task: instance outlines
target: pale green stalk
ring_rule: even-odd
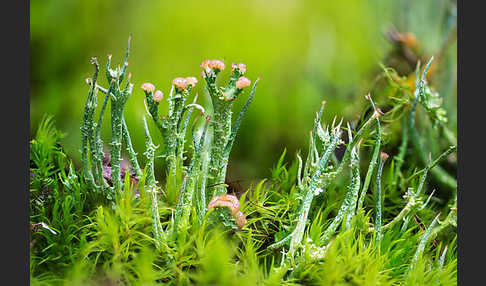
[[[437,165],[441,160],[445,159],[448,155],[457,150],[457,146],[450,146],[449,148],[437,157],[434,161],[430,163],[423,169],[418,172],[417,172],[408,178],[407,178],[405,182],[408,182],[417,176],[430,170],[437,166]]]
[[[201,164],[205,140],[206,136],[206,132],[211,118],[207,116],[203,131],[199,139],[194,138],[193,142],[195,149],[191,164],[188,171],[187,175],[184,179],[183,188],[181,192],[184,195],[179,198],[180,201],[177,206],[174,222],[174,233],[178,233],[181,229],[183,233],[188,226],[189,218],[193,204],[193,199],[195,190],[195,186],[200,169],[200,164]],[[194,129],[192,134],[195,135]]]
[[[184,134],[178,133],[178,124],[182,118],[182,113],[184,108],[184,104],[190,91],[190,86],[186,90],[179,90],[178,88],[174,88],[175,92],[168,98],[169,103],[169,110],[168,117],[163,119],[164,122],[168,127],[167,145],[165,146],[166,152],[166,160],[168,161],[170,174],[169,176],[173,176],[174,179],[176,175],[178,163],[182,166],[183,147],[184,141]],[[180,146],[179,150],[176,149]]]
[[[381,178],[383,170],[384,163],[387,157],[387,154],[385,157],[383,152],[380,156],[379,166],[378,167],[376,181],[376,217],[375,221],[376,237],[377,242],[380,243],[383,235],[382,232],[382,195]]]
[[[114,78],[115,84],[114,94],[111,97],[111,121],[112,131],[111,154],[111,161],[112,175],[111,177],[113,185],[113,190],[115,194],[121,190],[121,171],[120,167],[121,157],[121,142],[122,124],[121,119],[125,101],[122,94],[119,91],[119,87],[117,83],[118,79]]]
[[[354,215],[354,211],[356,206],[360,184],[359,165],[359,157],[358,153],[359,145],[355,146],[351,155],[351,171],[352,181],[347,192],[339,210],[336,216],[328,227],[324,232],[321,237],[320,242],[322,244],[327,244],[329,240],[336,230],[341,223],[344,218],[346,218],[345,225],[345,229],[349,229],[351,220]],[[352,135],[350,127],[348,123],[348,137],[351,142],[352,139]]]
[[[96,145],[95,152],[93,152],[93,160],[96,168],[100,170],[100,176],[97,181],[103,184],[105,191],[110,187],[102,175],[103,165],[103,159],[105,155],[103,149],[103,142],[101,138],[101,128],[107,104],[110,98],[109,93],[110,95],[114,87],[114,82],[113,80],[108,89],[105,89],[98,85],[95,87],[99,90],[106,94],[99,114],[98,121],[96,125],[96,133],[95,137]],[[110,62],[110,58],[108,61]]]
[[[208,73],[204,71],[206,83],[206,88],[210,95],[212,101],[213,109],[212,125],[213,129],[213,139],[210,152],[209,177],[211,185],[217,185],[214,191],[214,195],[219,195],[224,194],[226,190],[223,184],[225,179],[227,163],[232,144],[238,127],[242,118],[238,117],[237,125],[233,126],[233,133],[231,124],[232,120],[232,107],[234,101],[243,90],[236,87],[235,83],[243,74],[237,67],[231,74],[229,83],[227,87],[218,89],[215,81],[219,70],[215,69]],[[244,114],[254,96],[251,95],[247,103],[240,114]],[[253,93],[256,86],[254,84]]]
[[[360,143],[352,150],[351,159],[351,173],[352,181],[350,185],[351,198],[349,203],[346,217],[345,228],[347,231],[351,226],[351,220],[355,214],[357,205],[358,198],[360,187],[360,180],[359,157],[359,151]],[[351,131],[349,131],[349,138],[351,138]],[[347,129],[350,130],[349,124]]]
[[[201,217],[204,217],[207,211],[206,198],[206,184],[210,158],[209,157],[209,150],[207,142],[204,145],[202,153],[203,151],[202,167],[200,173],[200,186],[201,184],[200,191],[200,205]],[[206,141],[209,139],[205,139]]]
[[[224,165],[224,152],[225,148],[228,143],[231,132],[232,107],[233,103],[232,101],[220,100],[219,98],[213,97],[213,101],[214,115],[212,125],[213,123],[213,142],[211,146],[211,158],[209,170],[211,185],[216,185],[214,195],[220,195],[226,193],[225,187],[217,184],[223,183],[225,179],[226,171],[223,167]]]
[[[231,134],[229,138],[224,151],[223,164],[222,168],[226,173],[226,170],[230,153],[234,142],[241,123],[248,109],[251,104],[255,94],[258,81],[260,80],[260,76],[255,82],[252,88],[250,95],[242,109],[238,115],[237,119],[236,119],[234,124],[231,129]]]
[[[382,230],[385,231],[392,228],[394,225],[403,220],[405,216],[409,214],[411,211],[417,204],[418,203],[414,195],[410,195],[410,197],[406,205],[394,219],[387,224],[383,226]]]
[[[344,168],[344,167],[349,159],[351,154],[351,151],[354,147],[359,141],[363,135],[364,131],[374,122],[376,117],[372,116],[366,121],[358,131],[353,139],[348,143],[344,154],[339,166],[338,167],[335,172],[336,175],[340,173]]]
[[[305,227],[307,220],[309,210],[316,190],[318,186],[321,181],[321,177],[323,173],[332,154],[339,143],[340,131],[338,126],[332,133],[329,144],[330,145],[324,146],[323,154],[312,177],[307,190],[298,218],[296,226],[294,230],[291,235],[290,248],[289,252],[292,257],[297,247],[301,243],[304,232]]]
[[[90,153],[89,150],[93,151],[93,130],[94,114],[97,104],[95,87],[99,70],[99,66],[95,57],[91,60],[95,67],[95,71],[90,83],[91,86],[89,91],[87,101],[86,99],[85,109],[83,117],[83,123],[81,128],[82,140],[82,159],[83,171],[89,183],[95,190],[99,189],[99,185],[97,185],[94,178],[97,174],[95,168],[95,176],[91,171],[89,165],[88,154]]]
[[[409,267],[409,271],[413,270],[420,258],[421,258],[427,244],[433,232],[434,227],[437,223],[440,213],[433,219],[433,220],[422,237],[420,241],[416,251],[413,257]]]
[[[138,162],[137,158],[137,154],[134,150],[126,123],[124,117],[122,117],[122,133],[123,139],[126,145],[126,148],[130,162],[134,169],[138,180],[142,179],[142,171]]]
[[[319,158],[318,153],[316,155],[315,149],[316,149],[315,145],[316,136],[320,126],[320,122],[324,109],[326,101],[322,101],[320,109],[316,116],[313,129],[310,133],[309,140],[310,139],[308,152],[304,168],[303,179],[304,181],[301,180],[300,184],[302,186],[300,191],[304,191],[305,186],[310,182],[308,180],[310,172],[312,172],[315,161]],[[328,138],[323,138],[319,137],[324,144]],[[326,134],[322,136],[324,137],[329,135],[326,132],[322,132]],[[332,125],[334,125],[336,116],[333,121]],[[334,157],[334,152],[331,156]],[[300,170],[299,173],[300,175]]]
[[[160,218],[158,206],[157,191],[157,182],[154,175],[154,165],[155,151],[157,147],[153,144],[148,127],[144,116],[143,118],[143,122],[145,134],[145,142],[146,148],[145,155],[147,159],[146,172],[146,184],[148,188],[150,193],[151,203],[151,209],[153,224],[153,230],[154,236],[156,243],[157,248],[160,248],[164,233],[160,222]]]
[[[121,83],[126,72],[126,68],[128,64],[128,60],[131,38],[129,37],[127,50],[124,64],[122,69],[118,68],[114,70],[110,70],[110,64],[111,56],[109,56],[109,60],[107,64],[107,72],[106,70],[107,77],[111,86],[114,81],[112,92],[108,91],[107,93],[111,100],[111,124],[112,130],[111,155],[111,161],[113,190],[115,194],[121,190],[121,172],[120,168],[121,156],[122,134],[122,126],[123,110],[130,94],[131,94],[133,85],[127,81],[125,89],[120,88]]]
[[[358,205],[357,207],[358,211],[362,209],[365,197],[368,190],[372,175],[373,175],[374,168],[376,165],[381,145],[381,136],[380,123],[378,118],[376,119],[377,123],[376,129],[377,135],[375,142],[375,145],[373,153],[368,169],[360,196],[358,201]]]

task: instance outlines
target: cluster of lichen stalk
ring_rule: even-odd
[[[335,119],[330,128],[323,129],[320,122],[324,110],[325,102],[324,100],[314,123],[314,127],[310,136],[310,141],[307,159],[302,174],[302,169],[303,165],[301,157],[297,155],[299,162],[297,177],[298,181],[298,187],[303,197],[300,209],[296,217],[296,224],[293,230],[288,236],[281,240],[270,246],[270,248],[276,248],[284,245],[290,242],[289,254],[291,258],[299,246],[301,245],[310,208],[314,197],[321,194],[326,190],[327,186],[337,174],[341,173],[347,164],[350,163],[352,180],[342,206],[337,215],[325,231],[321,239],[321,244],[327,243],[345,216],[346,218],[346,228],[350,228],[350,221],[357,211],[356,207],[359,197],[360,183],[358,150],[360,141],[365,131],[374,123],[379,122],[378,118],[382,112],[373,104],[375,111],[373,115],[369,118],[353,136],[350,125],[348,123],[348,135],[349,141],[342,159],[335,167],[329,164],[336,149],[339,145],[343,143],[341,139],[341,127],[342,121],[335,126]],[[318,138],[321,142],[321,152],[317,148],[317,142]],[[366,190],[360,194],[364,197]],[[372,102],[371,97],[366,97]]]
[[[157,194],[162,188],[155,179],[154,162],[156,150],[144,116],[143,120],[146,139],[146,149],[144,153],[147,162],[144,171],[139,165],[137,155],[133,148],[129,131],[123,115],[123,110],[133,90],[133,84],[129,82],[131,75],[126,76],[130,46],[130,37],[123,66],[111,69],[111,55],[109,55],[106,67],[107,88],[102,87],[98,82],[99,65],[95,57],[91,60],[95,67],[94,76],[86,81],[90,86],[85,108],[82,127],[82,160],[85,177],[91,188],[104,194],[109,199],[113,199],[115,195],[123,190],[120,164],[122,156],[122,145],[125,144],[128,158],[139,183],[143,182],[143,189],[150,194],[154,224],[154,236],[158,242],[169,232],[174,236],[184,232],[188,227],[192,208],[196,209],[200,224],[208,210],[227,206],[240,228],[246,221],[245,217],[239,210],[239,203],[235,197],[226,194],[226,187],[224,183],[230,152],[241,122],[253,98],[258,80],[254,83],[248,100],[233,124],[232,115],[233,102],[252,83],[244,75],[247,67],[243,64],[232,64],[231,76],[226,86],[217,86],[216,81],[217,75],[225,69],[224,62],[217,60],[206,60],[200,65],[203,69],[201,75],[206,83],[206,88],[212,101],[213,115],[209,115],[204,107],[196,103],[197,93],[192,103],[186,104],[187,100],[198,81],[195,77],[177,77],[172,82],[172,88],[166,100],[168,104],[168,114],[164,116],[159,115],[159,106],[164,98],[163,92],[150,83],[144,83],[141,87],[145,95],[145,105],[150,116],[161,133],[164,147],[163,154],[167,166],[165,190],[177,190],[178,196],[174,217],[171,225],[172,231],[162,230],[157,204]],[[108,181],[103,172],[103,143],[100,134],[104,113],[109,101],[111,109],[111,127],[110,158],[111,177]],[[185,138],[194,111],[199,112],[192,121],[192,156],[189,164],[185,166],[187,152]],[[105,95],[103,103],[96,123],[95,118],[98,90]],[[206,192],[207,186],[215,186],[213,193]],[[201,127],[200,119],[204,119]],[[206,203],[211,197],[211,203]]]
[[[420,174],[418,185],[415,189],[409,189],[404,196],[406,203],[402,210],[391,221],[384,225],[382,219],[383,199],[381,182],[384,164],[389,155],[381,151],[381,139],[380,118],[383,114],[368,94],[365,99],[369,100],[374,112],[360,127],[353,135],[351,126],[347,124],[348,140],[344,154],[340,162],[333,158],[334,151],[341,143],[341,122],[336,125],[334,120],[330,128],[323,129],[320,122],[325,104],[325,100],[316,118],[310,136],[310,141],[307,159],[304,166],[301,156],[297,154],[298,163],[297,184],[301,200],[300,206],[294,215],[295,222],[289,235],[269,246],[270,250],[289,246],[288,255],[284,255],[282,263],[293,260],[297,251],[304,245],[303,240],[305,228],[308,223],[308,215],[314,198],[319,195],[325,193],[330,182],[348,166],[350,171],[351,182],[336,216],[322,233],[319,241],[314,243],[326,250],[339,226],[343,226],[344,230],[351,228],[351,221],[354,216],[363,211],[363,203],[371,182],[375,167],[377,165],[375,184],[375,222],[366,232],[373,233],[378,246],[380,245],[384,232],[390,229],[399,223],[403,224],[401,229],[406,229],[409,220],[417,211],[426,207],[429,203],[433,193],[425,200],[424,195],[424,185],[427,174],[443,159],[456,150],[456,146],[452,146],[433,161],[429,162],[425,168],[407,179],[409,181]],[[457,210],[455,197],[449,213],[443,222],[438,222],[438,214],[424,234],[408,269],[413,268],[421,256],[430,238],[449,225],[456,225]],[[375,125],[376,135],[372,156],[363,185],[361,185],[359,166],[359,150],[361,141],[366,131],[370,131]],[[417,90],[411,105],[409,116],[409,129],[414,129],[413,118],[419,97],[423,95],[426,84],[425,77],[433,57],[425,67],[422,76],[417,78]],[[403,161],[405,147],[401,146],[399,153],[395,159],[398,163]],[[395,171],[400,172],[401,163]],[[318,150],[318,140],[322,147]],[[403,140],[408,140],[406,136]]]
[[[194,208],[198,220],[201,225],[209,210],[215,209],[223,219],[233,221],[241,228],[247,221],[240,209],[239,201],[235,196],[226,194],[225,179],[229,156],[241,122],[254,97],[258,78],[254,83],[247,101],[234,122],[232,121],[233,103],[250,83],[244,75],[247,67],[243,64],[232,64],[231,76],[226,86],[218,86],[216,80],[219,73],[225,69],[224,62],[217,60],[206,60],[202,62],[202,77],[206,83],[206,89],[212,101],[212,116],[202,106],[196,103],[197,93],[192,103],[185,104],[198,81],[195,77],[177,77],[172,82],[172,88],[166,100],[168,104],[168,114],[164,116],[159,115],[159,106],[164,98],[163,93],[150,83],[142,83],[147,111],[162,135],[164,148],[163,155],[167,165],[165,191],[175,190],[178,197],[173,219],[166,230],[162,229],[158,209],[158,193],[162,188],[155,179],[154,161],[157,146],[153,142],[145,118],[143,119],[146,141],[146,165],[143,172],[138,162],[137,154],[134,150],[123,114],[124,107],[133,90],[127,71],[130,41],[122,68],[111,69],[111,56],[109,54],[106,69],[107,89],[98,85],[99,64],[96,59],[92,59],[95,69],[93,78],[86,81],[90,86],[81,129],[82,133],[82,160],[85,177],[92,189],[102,193],[110,199],[123,190],[120,165],[123,142],[138,182],[143,182],[143,190],[150,194],[153,222],[153,232],[158,246],[164,238],[184,237],[190,223],[189,219]],[[315,197],[325,192],[335,177],[349,167],[351,180],[348,190],[336,216],[322,233],[318,244],[326,248],[339,226],[349,229],[353,217],[363,210],[363,203],[377,165],[375,184],[375,222],[367,231],[374,233],[376,242],[380,244],[384,233],[401,221],[405,227],[409,219],[414,213],[428,204],[432,194],[424,201],[423,188],[427,174],[445,157],[457,149],[452,146],[422,170],[404,181],[409,181],[420,174],[418,186],[415,190],[409,189],[405,196],[406,204],[396,217],[383,226],[382,216],[383,202],[381,179],[385,162],[389,156],[381,150],[381,135],[380,118],[383,114],[373,101],[371,95],[367,95],[374,112],[355,132],[347,123],[348,141],[342,160],[338,161],[335,156],[335,149],[343,143],[341,125],[334,120],[330,127],[323,128],[320,121],[324,110],[325,101],[316,117],[311,135],[306,162],[297,154],[298,161],[297,184],[301,200],[300,206],[294,215],[295,222],[289,235],[269,246],[270,250],[288,245],[289,249],[287,258],[293,259],[302,245],[310,208]],[[404,134],[404,141],[394,159],[397,163],[394,176],[400,172],[408,140],[407,130],[416,137],[414,122],[415,109],[426,88],[425,76],[432,60],[425,67],[421,77],[417,77],[417,90],[410,109],[409,118]],[[111,182],[104,179],[103,144],[100,135],[103,116],[109,100],[111,107],[111,124],[112,136],[110,144],[111,160]],[[359,149],[365,133],[374,127],[376,128],[373,154],[362,186],[361,186]],[[411,264],[412,269],[423,252],[426,244],[431,237],[449,224],[455,225],[456,208],[455,202],[444,222],[438,222],[438,215],[426,231]],[[187,165],[185,156],[187,152],[185,138],[194,111],[198,112],[192,121],[192,157]],[[98,90],[106,96],[95,123]],[[456,188],[455,180],[447,177],[445,181]],[[213,186],[212,192],[207,191],[208,186]]]

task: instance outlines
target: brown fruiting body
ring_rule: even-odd
[[[240,210],[236,215],[236,223],[241,229],[247,221],[246,218],[246,217]]]
[[[150,93],[148,92],[153,92],[155,90],[155,86],[153,84],[149,83],[143,83],[141,86],[141,87],[145,92]]]
[[[208,210],[209,209],[216,207],[227,207],[230,209],[231,213],[233,216],[238,212],[240,208],[240,204],[238,199],[235,196],[227,194],[224,194],[220,196],[216,196],[212,198],[208,206]]]
[[[241,228],[246,222],[246,218],[244,214],[240,211],[240,204],[238,199],[236,196],[228,194],[224,194],[222,195],[213,197],[210,201],[207,209],[211,209],[217,207],[228,207],[230,210],[232,216],[236,215],[235,220],[236,218],[236,224]]]
[[[177,89],[181,90],[185,90],[187,88],[187,84],[188,84],[186,79],[181,77],[176,77],[178,78],[173,79],[172,83]]]
[[[235,86],[240,89],[241,89],[250,85],[251,83],[251,82],[248,78],[244,77],[241,77],[236,81]]]
[[[188,86],[191,85],[192,87],[193,89],[198,81],[195,77],[186,77],[185,79]]]
[[[163,99],[163,95],[162,91],[158,90],[154,93],[153,98],[153,99],[155,102],[159,102]]]

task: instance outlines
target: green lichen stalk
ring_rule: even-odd
[[[146,185],[152,188],[156,187],[157,182],[155,179],[154,165],[155,151],[157,147],[153,143],[146,121],[145,117],[143,117],[143,127],[144,125],[146,151],[144,153],[147,159],[146,167],[146,175],[145,173],[146,181]]]
[[[332,180],[339,174],[344,170],[344,168],[348,166],[348,161],[349,161],[354,148],[360,141],[364,135],[364,133],[368,128],[372,127],[374,122],[376,122],[379,124],[378,118],[384,114],[381,111],[374,103],[369,94],[364,97],[370,101],[374,111],[373,115],[368,119],[365,122],[358,130],[354,136],[347,145],[343,157],[341,161],[338,165],[335,171],[332,172],[324,182],[325,185]],[[312,150],[315,150],[315,143],[311,142]]]
[[[112,55],[108,55],[108,60],[106,66],[106,74],[109,84],[109,88],[105,89],[98,85],[96,81],[99,68],[96,59],[91,60],[96,68],[94,79],[87,82],[91,85],[88,99],[89,103],[85,112],[85,122],[83,130],[87,130],[83,136],[83,165],[86,169],[86,160],[88,151],[85,147],[85,137],[90,145],[91,164],[92,171],[88,173],[87,177],[90,182],[93,176],[92,182],[97,189],[102,189],[105,193],[109,186],[103,176],[103,168],[102,161],[104,157],[103,147],[103,143],[100,136],[103,117],[108,102],[111,98],[112,106],[112,135],[114,135],[112,142],[112,168],[112,179],[118,173],[118,179],[112,180],[115,189],[120,189],[121,182],[119,165],[121,154],[121,141],[123,109],[125,103],[134,86],[129,81],[130,76],[128,76],[124,89],[120,88],[121,81],[125,76],[130,46],[130,39],[129,37],[126,56],[122,69],[118,68],[113,71],[110,67]],[[99,115],[98,123],[94,123],[94,114],[96,107],[96,101],[95,94],[99,90],[106,94]],[[106,194],[109,198],[112,194]],[[91,173],[95,176],[89,175]]]
[[[95,140],[95,148],[92,152],[92,156],[95,167],[100,172],[97,172],[97,177],[98,175],[97,181],[101,183],[104,191],[106,193],[109,187],[108,183],[107,183],[102,174],[103,166],[103,159],[105,155],[103,149],[103,142],[101,138],[101,128],[105,111],[109,101],[110,97],[109,95],[113,89],[114,85],[114,81],[113,80],[108,89],[106,89],[98,85],[96,85],[97,90],[99,90],[106,94],[100,111],[98,121],[96,125]],[[110,57],[107,64],[108,67],[110,62]]]
[[[438,219],[440,215],[440,212],[433,220],[423,235],[420,241],[416,251],[413,257],[409,267],[409,271],[411,271],[415,268],[417,263],[421,257],[427,244],[433,233],[434,228],[438,221]]]
[[[95,71],[92,79],[87,79],[87,83],[91,85],[85,107],[83,118],[83,123],[81,128],[82,140],[82,159],[83,171],[88,181],[93,189],[99,189],[99,185],[96,184],[94,177],[99,177],[97,173],[98,170],[95,167],[94,171],[96,172],[94,176],[90,169],[88,156],[91,152],[89,150],[93,151],[94,141],[94,115],[96,108],[97,104],[96,95],[96,83],[98,75],[99,70],[99,66],[96,58],[92,58],[92,63],[95,67]]]
[[[120,167],[121,157],[122,135],[123,123],[122,125],[123,114],[123,110],[131,90],[121,90],[118,83],[119,77],[113,77],[115,78],[111,81],[115,81],[114,93],[111,96],[111,125],[112,129],[111,154],[112,179],[113,185],[113,189],[115,193],[121,190],[121,171]]]
[[[377,120],[376,131],[377,136],[376,134],[375,144],[372,157],[370,162],[361,193],[358,202],[358,210],[362,210],[363,205],[371,180],[378,158],[380,148],[381,144],[381,131],[379,119],[377,117],[376,122]]]
[[[232,102],[221,102],[219,99],[213,100],[214,112],[214,121],[213,125],[214,131],[213,138],[213,144],[211,148],[210,176],[211,180],[211,185],[215,185],[224,183],[226,170],[223,168],[224,162],[224,157],[223,152],[231,134]],[[220,195],[225,193],[225,188],[220,185],[216,186],[214,195]]]
[[[146,98],[145,105],[146,103],[147,110],[153,120],[161,133],[165,144],[168,139],[168,126],[165,125],[162,119],[159,114],[158,109],[159,104],[163,97],[163,93],[159,90],[155,91],[155,86],[150,83],[144,83],[141,87],[144,91]]]
[[[383,167],[385,162],[389,155],[381,151],[380,156],[379,165],[378,167],[376,179],[376,217],[375,222],[376,236],[376,240],[380,243],[383,235],[382,228],[382,204],[383,200],[382,191],[382,177]]]
[[[110,85],[108,89],[104,92],[106,93],[100,112],[97,124],[96,123],[95,144],[96,142],[95,150],[92,150],[92,156],[95,168],[100,171],[96,172],[98,177],[97,180],[102,186],[104,193],[106,193],[109,187],[108,183],[107,183],[102,174],[103,168],[103,159],[105,155],[103,149],[103,142],[101,138],[101,128],[103,120],[103,116],[107,105],[109,100],[109,91],[111,92],[113,85]],[[100,91],[102,89],[98,86],[97,86]]]
[[[232,110],[233,102],[243,90],[243,88],[250,85],[250,81],[242,75],[246,72],[246,66],[243,64],[233,65],[230,80],[226,88],[216,86],[216,75],[225,68],[224,63],[218,60],[205,60],[201,65],[203,68],[203,75],[206,81],[206,87],[212,100],[213,108],[212,126],[213,128],[213,140],[210,154],[209,173],[210,185],[217,185],[213,195],[220,195],[225,193],[226,191],[223,185],[225,179],[228,160],[229,151],[226,150],[228,146],[231,146],[232,142],[230,142],[232,134]]]
[[[351,175],[351,182],[349,188],[350,198],[349,203],[347,208],[345,224],[345,229],[349,229],[351,226],[351,220],[356,213],[356,210],[361,181],[360,175],[360,171],[359,167],[360,165],[360,161],[359,154],[360,144],[358,143],[353,149],[351,155],[351,161],[350,165],[351,169],[350,171]],[[352,138],[351,132],[351,128],[348,123],[348,133],[349,138]]]
[[[183,78],[179,77],[172,81],[173,86],[168,99],[167,99],[169,108],[168,115],[164,117],[160,117],[158,110],[159,103],[162,101],[163,93],[159,90],[155,91],[155,86],[150,83],[144,83],[142,86],[146,96],[146,104],[148,111],[162,135],[165,147],[165,152],[164,156],[168,166],[168,174],[167,187],[173,188],[176,187],[177,180],[176,175],[178,167],[182,167],[184,150],[185,129],[180,129],[180,127],[186,107],[184,105],[187,98],[197,82],[197,78],[191,77]]]
[[[174,231],[175,233],[183,231],[188,227],[189,218],[193,205],[196,188],[195,187],[203,158],[203,152],[207,129],[211,119],[208,115],[200,138],[196,138],[196,134],[193,129],[193,142],[195,151],[192,160],[191,164],[189,167],[187,176],[185,177],[181,192],[178,205],[174,221]]]
[[[107,64],[106,75],[109,83],[112,88],[109,88],[107,94],[109,96],[111,104],[111,118],[112,140],[110,144],[111,148],[111,165],[112,171],[111,178],[113,185],[113,192],[116,193],[121,190],[121,171],[120,167],[121,157],[122,135],[123,126],[122,122],[123,118],[123,110],[130,94],[132,93],[133,85],[129,82],[130,78],[128,77],[124,88],[121,88],[121,84],[126,74],[126,69],[128,65],[128,60],[130,48],[130,43],[131,37],[129,37],[125,59],[122,69],[118,66],[115,70],[110,68],[111,55],[108,56],[109,60]]]
[[[316,193],[316,191],[320,186],[322,182],[322,176],[324,172],[330,158],[332,154],[338,145],[340,141],[340,136],[341,134],[340,127],[339,125],[332,130],[329,142],[329,144],[323,147],[323,153],[317,165],[317,167],[310,180],[302,206],[298,216],[297,223],[295,228],[291,235],[289,255],[290,254],[292,257],[298,245],[300,245],[303,237],[309,211],[312,201]]]
[[[151,204],[152,223],[154,238],[155,239],[157,248],[160,248],[164,234],[164,232],[161,225],[158,205],[157,190],[157,181],[155,180],[154,169],[154,165],[155,151],[157,147],[153,144],[151,136],[146,122],[145,117],[143,117],[143,123],[145,134],[145,140],[146,150],[144,154],[147,158],[146,173],[145,175],[146,179],[147,192],[150,194]]]
[[[351,217],[353,217],[356,206],[360,184],[359,165],[359,154],[358,156],[359,143],[353,150],[351,156],[351,172],[352,180],[343,202],[336,216],[321,237],[321,244],[327,244],[334,233],[345,217],[346,219],[345,223],[345,227],[347,230],[350,226]],[[351,142],[352,140],[352,133],[350,127],[348,123],[348,137]]]
[[[137,155],[133,147],[128,129],[124,118],[122,118],[122,130],[123,140],[125,143],[130,162],[135,171],[138,180],[142,179],[142,171],[138,162]]]

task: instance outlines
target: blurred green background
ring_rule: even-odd
[[[373,80],[380,71],[379,63],[383,63],[394,47],[384,34],[393,27],[400,32],[413,32],[427,57],[437,53],[450,32],[456,25],[456,2],[447,0],[407,1],[371,0],[327,1],[270,0],[219,1],[116,1],[112,0],[54,1],[31,0],[30,14],[31,54],[30,107],[31,133],[35,131],[39,121],[45,113],[54,115],[59,129],[67,133],[62,144],[78,166],[80,158],[80,125],[88,88],[84,79],[92,76],[93,68],[89,63],[90,57],[97,56],[104,71],[107,54],[113,54],[113,63],[122,62],[129,33],[133,35],[129,69],[136,89],[127,104],[125,115],[135,148],[142,158],[144,143],[142,116],[146,114],[143,101],[145,96],[139,86],[144,82],[152,82],[167,95],[173,78],[179,76],[195,76],[200,80],[196,89],[200,95],[199,103],[209,104],[200,74],[200,62],[207,58],[223,59],[228,67],[234,62],[247,64],[247,77],[253,81],[262,75],[255,98],[241,127],[231,155],[228,180],[250,180],[267,177],[270,169],[285,147],[292,158],[298,149],[306,150],[309,130],[322,100],[327,101],[324,123],[337,115],[349,120],[357,120],[366,103],[363,97],[372,88]],[[456,114],[456,43],[449,53],[446,79],[436,86],[444,99],[444,104],[449,114],[451,127],[455,130]],[[248,91],[236,102],[235,110],[236,114],[248,96]],[[110,127],[106,124],[102,135],[106,142],[110,135]],[[152,124],[151,129],[156,142],[161,142],[159,133]],[[100,84],[107,86],[106,79],[102,78]],[[160,160],[156,171],[161,172]],[[223,74],[228,77],[229,67]]]

